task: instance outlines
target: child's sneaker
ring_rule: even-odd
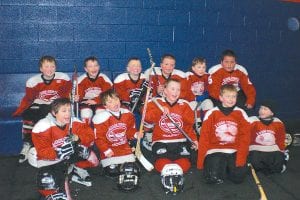
[[[22,163],[28,159],[28,153],[31,147],[30,143],[26,142],[24,142],[23,145],[22,149],[19,156],[19,163]]]
[[[88,187],[92,186],[92,183],[91,178],[88,172],[87,171],[87,170],[74,166],[72,173],[72,178],[70,179],[74,182],[84,185]]]

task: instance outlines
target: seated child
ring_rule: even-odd
[[[135,157],[129,144],[129,141],[133,141],[138,135],[137,131],[135,127],[135,121],[133,113],[128,110],[129,109],[119,107],[121,106],[120,99],[115,91],[111,89],[105,92],[101,93],[100,97],[105,109],[95,115],[93,119],[93,122],[96,136],[95,143],[98,148],[100,152],[101,162],[103,168],[106,175],[113,177],[122,176],[121,172],[124,171],[124,165],[130,165],[133,172],[133,176],[131,176],[130,180],[126,180],[132,183],[126,186],[126,182],[124,182],[123,178],[118,179],[118,184],[122,189],[129,190],[133,190],[137,188],[138,182],[138,173],[139,169],[135,162]]]
[[[155,160],[154,166],[157,171],[161,173],[163,186],[168,192],[175,193],[183,189],[183,179],[177,179],[176,174],[168,173],[172,171],[177,172],[181,175],[189,170],[191,166],[189,148],[190,150],[190,145],[185,137],[175,125],[167,118],[165,114],[169,114],[174,120],[189,136],[194,142],[195,146],[191,147],[197,149],[198,145],[197,138],[192,126],[193,126],[194,121],[192,117],[193,113],[187,101],[179,98],[180,95],[181,85],[179,81],[171,78],[165,82],[164,97],[155,98],[159,104],[163,107],[164,111],[163,113],[153,101],[148,102],[145,118],[145,127],[153,126],[152,150]],[[173,183],[165,180],[167,176],[172,178]]]
[[[80,106],[80,115],[82,120],[89,124],[90,124],[93,114],[98,111],[96,110],[101,108],[100,94],[105,91],[112,88],[112,83],[108,77],[104,74],[100,72],[100,66],[97,58],[93,56],[84,59],[84,70],[87,72],[78,78],[78,90]]]
[[[28,152],[32,145],[31,133],[34,126],[38,121],[46,116],[50,111],[50,105],[52,101],[58,98],[64,97],[68,97],[71,89],[71,83],[70,79],[66,73],[56,72],[56,61],[54,57],[50,56],[42,56],[39,61],[39,68],[41,73],[34,76],[28,79],[26,83],[26,88],[25,95],[21,101],[20,105],[13,115],[14,116],[22,116],[23,120],[22,132],[23,138],[23,147],[20,153],[20,157],[19,162],[22,163],[27,160]]]
[[[283,172],[286,168],[285,161],[285,127],[282,121],[281,121],[276,117],[274,117],[275,113],[275,106],[274,102],[270,101],[263,101],[258,111],[259,115],[258,117],[254,116],[250,117],[251,127],[251,141],[249,149],[249,161],[253,166],[255,170],[260,171],[266,174],[277,173]]]
[[[197,167],[204,170],[204,177],[207,183],[218,184],[223,183],[225,177],[227,173],[229,179],[235,183],[241,183],[246,175],[247,171],[247,167],[246,163],[250,141],[249,124],[247,115],[244,110],[236,106],[237,96],[237,90],[235,86],[231,85],[222,85],[219,98],[222,103],[207,112],[204,118],[200,134],[198,156]]]
[[[84,168],[91,167],[96,167],[99,163],[98,159],[95,154],[90,148],[94,140],[94,135],[92,129],[84,123],[76,118],[73,119],[72,128],[70,128],[71,114],[71,107],[69,99],[65,98],[60,98],[53,101],[51,105],[51,112],[44,118],[39,121],[34,127],[32,133],[32,140],[37,153],[37,167],[39,168],[37,178],[37,186],[40,193],[47,199],[54,195],[64,197],[66,193],[64,186],[64,179],[70,171],[72,175],[72,181],[88,186],[92,185],[90,177],[88,173]]]

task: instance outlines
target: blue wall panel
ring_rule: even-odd
[[[285,118],[297,117],[300,113],[300,95],[297,91],[300,81],[297,76],[300,71],[300,61],[299,57],[300,47],[300,31],[290,31],[287,27],[287,18],[292,17],[300,18],[300,4],[269,0],[265,1],[255,0],[126,0],[0,0],[0,73],[36,73],[38,69],[38,59],[43,55],[47,54],[55,56],[58,62],[58,71],[72,72],[74,64],[82,71],[83,59],[91,55],[97,56],[100,60],[102,70],[106,71],[113,70],[112,74],[116,75],[124,71],[128,57],[137,56],[141,58],[144,70],[149,64],[149,60],[146,50],[147,46],[151,48],[155,62],[159,65],[161,55],[168,52],[174,54],[177,59],[177,67],[185,71],[189,68],[192,59],[196,56],[206,56],[208,67],[218,63],[222,51],[227,48],[231,48],[235,50],[238,56],[238,62],[246,67],[257,89],[259,102],[264,98],[273,98],[280,103],[279,113]]]

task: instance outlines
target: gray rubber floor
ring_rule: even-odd
[[[101,174],[101,168],[89,169],[90,173],[93,179],[93,187],[88,187],[82,186],[75,183],[71,183],[72,196],[74,200],[96,200],[105,199],[109,200],[136,199],[150,200],[155,199],[182,199],[187,200],[191,199],[212,200],[258,200],[260,197],[258,189],[250,172],[245,181],[241,184],[237,185],[227,181],[220,185],[206,185],[202,177],[202,172],[197,170],[194,165],[190,172],[185,175],[185,188],[183,192],[175,196],[165,194],[161,186],[159,174],[155,172],[147,172],[143,169],[142,172],[140,187],[137,191],[130,193],[125,193],[118,190],[115,183],[112,179],[106,177]],[[0,200],[33,200],[40,199],[36,189],[35,182],[36,169],[32,167],[28,163],[22,164],[18,164],[18,157],[2,157],[0,159]],[[290,160],[288,164],[288,169],[285,173],[268,176],[258,173],[258,176],[263,186],[265,192],[269,200],[289,200],[300,199],[300,147],[291,147]]]

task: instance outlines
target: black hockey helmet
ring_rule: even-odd
[[[40,190],[59,190],[59,187],[55,178],[50,172],[45,171],[41,170],[43,171],[38,172],[37,179],[37,183],[39,191]]]
[[[138,166],[135,162],[125,162],[127,163],[123,163],[120,167],[120,172],[117,183],[119,189],[123,191],[132,191],[138,188],[140,172],[140,168]]]

